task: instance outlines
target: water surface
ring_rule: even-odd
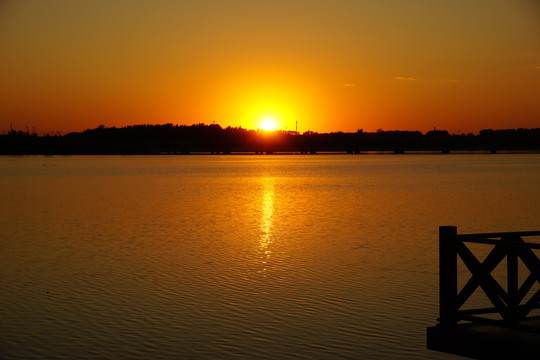
[[[425,350],[425,327],[434,325],[438,316],[437,239],[439,225],[456,225],[461,233],[507,231],[540,230],[540,156],[508,154],[484,155],[234,156],[84,157],[0,157],[0,323],[0,357],[6,359],[95,359],[246,358],[275,359],[452,359],[456,357]]]

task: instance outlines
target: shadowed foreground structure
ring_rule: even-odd
[[[540,282],[540,261],[534,251],[540,249],[540,243],[523,241],[523,237],[540,236],[540,231],[459,235],[455,226],[440,227],[439,250],[440,298],[440,316],[438,326],[427,328],[427,348],[477,359],[537,359],[540,353],[540,316],[531,316],[533,310],[540,308],[540,289],[534,289]],[[465,309],[461,309],[479,287],[491,302],[492,307]],[[458,294],[458,256],[470,272],[471,277]],[[494,247],[481,262],[470,249],[470,244],[481,244]],[[501,286],[492,273],[506,258],[506,290]],[[521,285],[518,269],[530,271]]]

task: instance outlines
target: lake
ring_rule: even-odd
[[[438,314],[438,226],[457,225],[459,233],[540,230],[540,154],[490,154],[408,155],[140,156],[0,157],[0,324],[0,358],[5,359],[403,359],[460,359],[425,349],[425,327],[435,325]]]

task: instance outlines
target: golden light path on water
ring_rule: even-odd
[[[272,233],[274,222],[274,178],[262,178],[263,194],[261,208],[262,206],[260,228],[261,234],[259,248],[260,246],[262,264],[266,266],[268,259],[271,254],[270,246],[273,242]],[[262,268],[266,271],[266,267]]]

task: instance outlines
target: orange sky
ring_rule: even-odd
[[[261,119],[273,115],[281,129],[294,130],[296,120],[300,131],[311,130],[321,132],[367,130],[419,130],[425,132],[435,127],[453,132],[476,132],[485,128],[540,127],[540,6],[537,0],[377,0],[193,0],[171,1],[115,0],[74,1],[70,0],[2,0],[0,6],[0,130],[36,128],[38,133],[79,131],[99,125],[120,126],[145,123],[162,124],[218,123],[224,126],[260,127]]]

